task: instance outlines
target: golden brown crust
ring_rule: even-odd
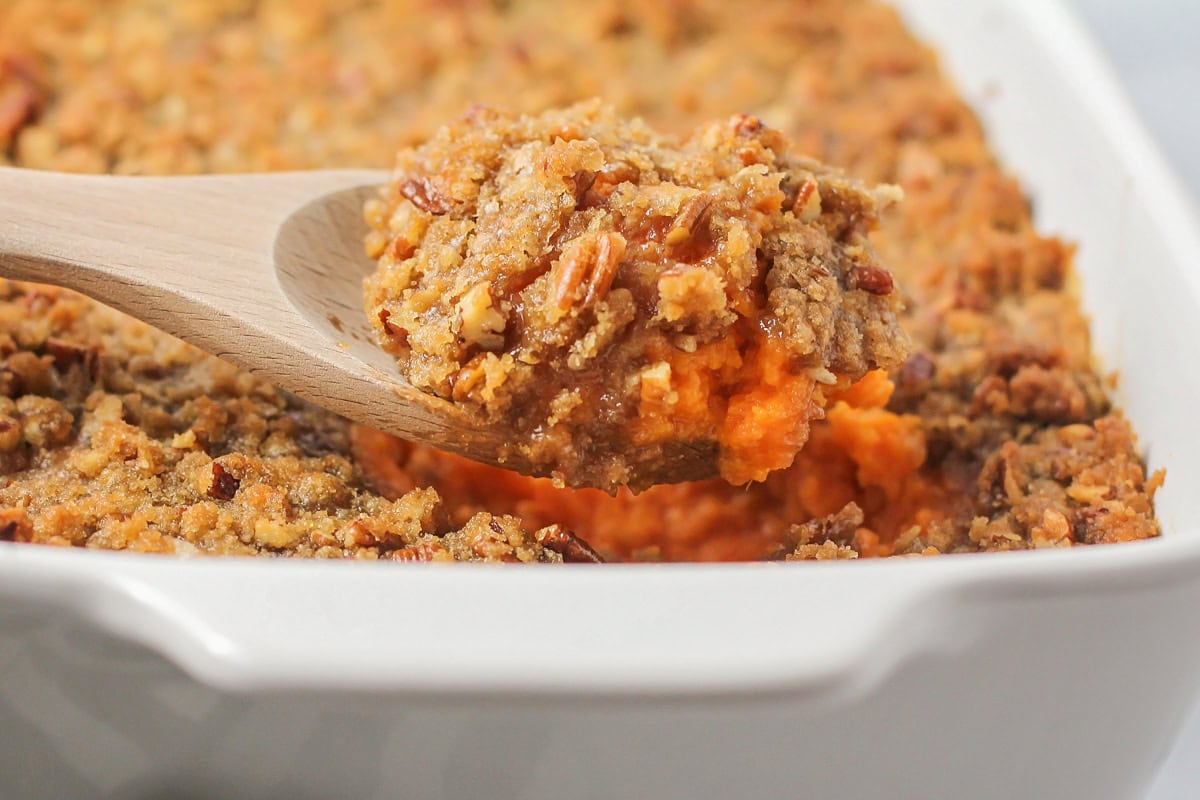
[[[906,354],[907,340],[898,327],[899,294],[865,237],[897,190],[870,190],[828,167],[793,156],[782,136],[746,114],[703,126],[682,141],[665,137],[595,101],[523,117],[478,107],[419,147],[400,151],[393,180],[367,207],[368,250],[380,265],[366,283],[366,311],[380,338],[415,386],[455,401],[514,431],[515,448],[538,468],[571,485],[644,488],[655,476],[655,467],[681,449],[715,453],[723,477],[735,483],[764,479],[771,469],[789,466],[824,398],[813,383],[857,380],[870,369],[897,367]],[[788,449],[764,450],[754,428],[788,441]],[[758,363],[767,358],[780,377],[769,377]],[[753,396],[756,415],[738,412]],[[777,403],[781,413],[762,416]]]
[[[0,492],[0,539],[51,544],[185,554],[277,555],[408,560],[561,561],[559,552],[545,547],[513,517],[474,514],[454,526],[444,517],[436,491],[421,487],[389,501],[363,490],[360,472],[344,454],[349,449],[347,424],[179,342],[65,291],[3,283],[0,289],[0,464],[8,475]]]
[[[559,522],[609,557],[706,560],[764,558],[796,545],[792,527],[837,514],[853,501],[864,513],[861,527],[840,547],[863,555],[973,551],[1061,542],[1064,527],[1075,544],[1156,536],[1151,497],[1162,476],[1147,475],[1129,425],[1114,414],[1090,358],[1087,323],[1069,289],[1071,247],[1037,232],[1018,184],[993,159],[977,120],[942,74],[935,56],[910,36],[893,10],[872,0],[764,0],[747,6],[722,0],[360,4],[324,0],[14,0],[0,5],[0,160],[29,168],[152,174],[378,166],[475,102],[531,114],[599,95],[621,114],[682,135],[706,121],[748,111],[783,132],[801,150],[870,183],[899,183],[906,200],[885,215],[871,240],[906,295],[904,322],[915,353],[891,375],[896,393],[877,383],[831,407],[815,426],[798,465],[746,490],[715,482],[659,487],[636,497],[558,490],[359,430],[353,449],[343,422],[121,315],[45,288],[0,291],[0,539],[180,552],[380,557],[380,547],[362,535],[327,545],[306,535],[281,550],[262,545],[244,522],[266,513],[240,509],[240,502],[181,492],[190,475],[179,467],[185,455],[212,483],[211,459],[248,458],[236,478],[287,498],[291,483],[336,479],[355,493],[345,508],[306,510],[300,502],[277,518],[345,526],[360,514],[410,527],[397,553],[433,554],[436,532],[462,530],[480,512],[516,536],[513,515],[530,531]],[[97,410],[114,397],[122,409],[116,451],[132,456],[99,482],[63,465],[92,451]],[[487,522],[452,541],[451,556],[493,553],[499,537]],[[172,518],[236,504],[227,526],[187,528]],[[433,486],[440,497],[429,534],[421,526]],[[127,508],[115,491],[123,480],[137,503]]]

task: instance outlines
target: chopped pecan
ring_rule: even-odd
[[[666,244],[672,246],[680,244],[688,240],[703,226],[715,199],[710,194],[702,194],[688,200],[676,215],[664,240]]]
[[[886,270],[875,267],[853,267],[850,271],[851,284],[853,288],[859,289],[875,295],[887,295],[893,291],[894,283],[892,275]]]
[[[441,193],[428,177],[411,178],[402,182],[399,187],[401,194],[422,210],[435,215],[443,215],[449,212],[451,208],[451,201]]]
[[[1108,508],[1101,506],[1087,506],[1077,510],[1075,514],[1075,520],[1071,528],[1073,540],[1085,542],[1092,541],[1095,532],[1103,528],[1106,522],[1105,518],[1111,513]]]
[[[212,465],[212,472],[213,480],[207,492],[208,496],[218,500],[227,501],[233,499],[240,486],[240,480],[228,473],[219,462],[214,461]]]
[[[31,520],[25,510],[17,508],[0,509],[0,541],[14,542],[19,541],[31,541],[33,532]]]
[[[54,359],[55,367],[61,372],[67,372],[72,366],[79,365],[83,366],[86,374],[94,381],[98,377],[99,369],[99,351],[97,347],[86,347],[55,338],[49,338],[45,344],[45,352]]]
[[[399,344],[403,345],[407,345],[408,339],[408,331],[405,329],[390,322],[391,312],[386,309],[381,309],[378,313],[378,317],[387,335],[396,338]]]
[[[386,252],[388,256],[398,262],[407,259],[412,256],[416,249],[417,244],[402,236],[397,236],[386,247]]]
[[[358,547],[374,547],[380,544],[377,538],[361,520],[355,520],[348,527],[348,531],[345,540],[346,544]]]
[[[577,209],[581,210],[585,209],[605,206],[616,187],[625,182],[633,182],[638,180],[640,173],[637,167],[624,161],[614,161],[603,166],[600,171],[594,174],[589,184],[582,192],[577,194]],[[576,181],[576,187],[580,187],[578,175]]]
[[[793,212],[800,221],[807,223],[814,221],[821,215],[821,199],[819,189],[816,181],[806,177],[798,188],[795,200],[792,206]]]
[[[565,311],[575,304],[580,287],[584,289],[581,304],[583,308],[591,307],[605,297],[611,285],[626,247],[626,240],[618,233],[608,232],[590,236],[583,236],[573,241],[561,254],[554,277],[554,300],[558,310]]]
[[[507,323],[505,316],[497,309],[493,296],[490,281],[472,286],[459,300],[457,306],[460,335],[463,341],[489,351],[499,351],[504,345],[504,333]]]
[[[562,526],[555,524],[539,530],[534,534],[537,541],[545,548],[557,553],[562,556],[564,563],[604,563],[604,559],[583,540]]]
[[[397,549],[388,553],[388,557],[394,560],[405,562],[428,562],[434,560],[440,555],[447,552],[444,547],[435,543],[423,542]]]
[[[208,430],[204,428],[195,427],[190,429],[195,439],[196,447],[203,451],[207,451],[211,444],[210,434]]]
[[[570,179],[570,184],[577,208],[583,203],[585,198],[596,182],[598,174],[596,171],[584,170],[572,175]]]

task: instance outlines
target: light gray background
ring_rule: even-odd
[[[1200,0],[1067,0],[1090,30],[1117,71],[1132,102],[1191,195],[1195,213],[1200,220],[1200,215],[1200,126]],[[1147,800],[1195,800],[1200,797],[1200,713],[1195,713],[1169,758]],[[1179,613],[1190,616],[1200,609],[1181,609]]]
[[[1179,175],[1191,191],[1193,199],[1200,197],[1200,0],[1067,0],[1090,30],[1116,69],[1135,107]]]

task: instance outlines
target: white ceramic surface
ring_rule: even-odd
[[[852,564],[510,568],[181,560],[0,545],[0,798],[150,797],[827,798],[1135,798],[1146,789],[1195,693],[1200,666],[1200,538],[1195,529],[1200,456],[1192,446],[1200,335],[1200,276],[1191,267],[1200,239],[1173,180],[1114,89],[1109,72],[1058,5],[1044,0],[908,0],[901,4],[913,25],[939,49],[967,97],[975,100],[999,150],[1031,189],[1042,225],[1082,243],[1080,266],[1102,360],[1124,377],[1123,401],[1148,445],[1151,463],[1171,469],[1159,506],[1168,535],[1158,541],[1068,552],[1003,554]]]
[[[1195,31],[1200,29],[1200,4],[1192,0],[1070,0],[1073,7],[1113,65],[1134,106],[1158,142],[1190,192],[1196,219],[1200,220],[1200,154],[1200,104],[1196,102],[1200,80],[1200,53],[1195,46]],[[1146,800],[1192,800],[1200,796],[1200,708],[1196,709],[1154,783]],[[1200,686],[1200,673],[1195,680]]]

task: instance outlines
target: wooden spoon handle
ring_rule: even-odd
[[[421,393],[399,377],[393,361],[361,336],[354,342],[331,342],[325,318],[329,295],[319,283],[304,288],[310,295],[302,313],[281,286],[282,277],[295,277],[294,265],[277,274],[276,254],[281,246],[291,261],[320,263],[346,256],[341,250],[323,250],[330,232],[324,198],[386,181],[386,173],[375,171],[332,171],[254,175],[152,178],[70,175],[0,167],[0,277],[59,285],[78,291],[263,376],[278,385],[343,415],[407,437],[478,458],[498,452],[494,431],[476,429],[456,407]],[[342,197],[338,225],[361,219],[358,202]],[[338,309],[347,321],[360,312],[357,283]]]
[[[258,175],[151,178],[71,175],[0,167],[0,263],[0,277],[55,284],[74,289],[220,355],[229,354],[228,337],[250,333],[255,327],[265,332],[294,327],[296,314],[274,278],[273,242],[281,223],[293,210],[330,191],[370,179],[377,173],[323,172]]]
[[[213,307],[231,301],[235,314],[246,306],[242,290],[264,282],[260,276],[273,268],[272,246],[280,225],[292,211],[328,192],[378,179],[378,172],[311,172],[229,176],[169,177],[84,176],[0,167],[0,272],[4,277],[54,283],[73,288],[140,317],[141,306],[127,306],[130,287],[162,291]]]

